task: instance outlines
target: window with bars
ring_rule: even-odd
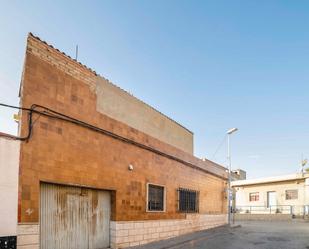
[[[259,192],[254,192],[256,193],[250,193],[249,196],[249,201],[251,202],[255,201],[259,201]]]
[[[164,191],[164,187],[162,186],[152,184],[148,184],[148,197],[147,210],[150,211],[164,211]]]
[[[188,189],[180,188],[178,190],[178,208],[179,212],[195,213],[199,212],[199,191],[192,190]]]
[[[289,200],[298,199],[298,190],[286,190],[286,200]]]

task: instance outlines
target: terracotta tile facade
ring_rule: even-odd
[[[182,163],[91,130],[66,122],[34,114],[34,123],[32,136],[28,142],[22,142],[21,147],[19,189],[19,214],[18,218],[20,223],[39,222],[39,199],[40,181],[82,186],[113,191],[112,200],[112,221],[125,221],[170,219],[185,219],[187,215],[177,212],[177,191],[179,187],[200,190],[200,214],[226,214],[226,174],[225,169],[209,161],[203,161],[170,145],[164,143],[96,111],[95,81],[97,74],[31,35],[29,34],[21,89],[21,105],[28,108],[33,104],[39,104],[114,133],[152,147],[186,161],[195,166],[194,168]],[[146,212],[146,185],[149,182],[166,186],[166,212],[154,213]],[[21,126],[21,136],[26,135],[28,127],[27,116],[23,111]],[[129,163],[134,166],[133,171],[128,170]]]

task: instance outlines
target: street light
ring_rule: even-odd
[[[237,131],[239,129],[235,128],[232,128],[227,131],[228,147],[228,151],[227,155],[229,167],[228,169],[229,171],[228,188],[228,224],[231,225],[231,192],[232,194],[231,187],[231,158],[230,141],[230,135]]]
[[[239,129],[237,128],[231,128],[231,129],[227,131],[228,136],[229,135],[237,131]]]

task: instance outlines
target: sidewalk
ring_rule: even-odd
[[[181,246],[187,243],[190,243],[202,240],[216,236],[218,234],[226,233],[230,231],[231,229],[226,225],[218,227],[202,231],[200,231],[184,235],[179,236],[174,238],[164,240],[157,242],[153,242],[145,245],[139,246],[129,247],[129,249],[167,249],[176,247]]]

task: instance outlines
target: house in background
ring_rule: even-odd
[[[20,141],[13,140],[8,138],[6,133],[0,133],[0,197],[1,201],[0,210],[0,248],[16,248],[17,224],[17,217],[18,195],[18,184],[19,162],[20,145]]]
[[[236,210],[238,213],[257,214],[278,214],[301,215],[308,214],[309,200],[309,174],[298,173],[300,174],[295,174],[249,180],[232,181],[232,186],[236,194],[235,198],[236,204]]]
[[[17,236],[17,249],[38,248],[44,249],[71,248],[89,249],[100,248],[121,248],[138,245],[173,237],[183,234],[223,225],[227,223],[227,198],[226,194],[227,180],[226,168],[208,160],[201,160],[193,156],[193,133],[173,120],[113,84],[90,69],[29,33],[27,41],[25,60],[20,89],[20,104],[24,109],[20,111],[19,137],[2,134],[4,143],[11,143],[13,159],[7,158],[0,165],[5,173],[7,167],[12,167],[15,181],[11,186],[13,190],[11,204],[2,208],[11,216],[4,220],[13,227],[17,225],[16,229],[5,232],[4,222],[0,222],[0,230],[5,235]],[[0,187],[6,180],[1,178]],[[8,160],[13,160],[11,166]]]

